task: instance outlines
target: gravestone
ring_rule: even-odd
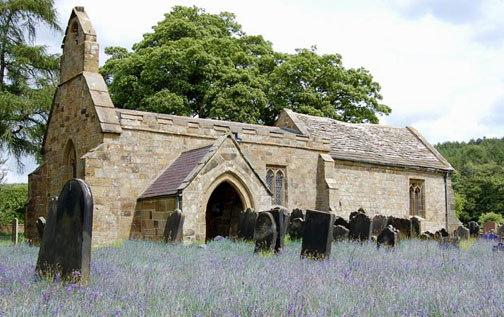
[[[39,233],[40,240],[42,240],[44,230],[45,224],[46,226],[46,221],[44,217],[40,217],[36,220],[35,224],[37,229],[38,235]]]
[[[461,240],[465,240],[469,239],[470,235],[470,233],[469,229],[463,226],[459,226],[454,232],[454,235],[459,237]]]
[[[504,238],[504,226],[499,226],[497,232],[497,234],[502,238],[500,239]]]
[[[333,228],[333,240],[337,241],[345,239],[349,238],[348,237],[349,231],[350,230],[345,227],[341,225],[335,225]]]
[[[327,212],[311,210],[307,210],[306,213],[302,244],[301,257],[308,257],[316,259],[320,259],[329,258],[331,251],[331,247],[333,235],[334,214]]]
[[[410,219],[402,218],[401,218],[390,216],[388,219],[387,226],[392,225],[395,229],[399,231],[400,235],[400,239],[406,239],[411,237],[412,227],[412,225]]]
[[[272,251],[276,245],[277,235],[277,230],[275,220],[270,212],[260,212],[257,218],[254,233],[255,248],[254,252]]]
[[[372,230],[372,234],[377,236],[386,228],[387,224],[387,217],[383,215],[376,215],[373,217]]]
[[[434,239],[438,240],[440,241],[441,239],[449,236],[449,233],[443,228],[439,230],[434,233]]]
[[[478,223],[474,221],[470,221],[468,224],[468,227],[470,231],[470,235],[473,237],[479,237],[480,227]]]
[[[303,232],[304,228],[304,215],[301,209],[294,209],[289,218],[289,222],[288,231],[290,238],[293,240],[301,239],[302,237]]]
[[[379,247],[382,245],[389,247],[395,247],[399,242],[399,231],[397,230],[393,227],[389,225],[385,228],[382,231],[378,236],[377,239],[377,246]]]
[[[183,228],[185,217],[183,213],[182,213],[180,209],[175,209],[169,216],[166,223],[164,233],[165,242],[181,243],[183,239]]]
[[[484,234],[488,233],[493,230],[494,234],[497,230],[497,223],[492,221],[488,221],[483,224],[483,230]]]
[[[247,208],[246,210],[241,212],[239,218],[239,223],[237,235],[239,239],[248,240],[250,241],[253,240],[254,234],[255,223],[257,219],[258,214],[252,208]]]
[[[434,234],[428,231],[426,231],[422,233],[418,236],[419,239],[424,240],[430,240],[434,239]]]
[[[16,218],[14,218],[12,224],[12,241],[14,245],[17,245],[18,243],[19,232],[17,231],[19,230],[18,225],[18,219]]]
[[[418,237],[420,235],[421,231],[421,221],[418,217],[414,216],[410,218],[411,224],[411,237],[414,238]]]
[[[355,240],[365,241],[370,239],[372,231],[372,224],[371,220],[368,216],[363,213],[359,213],[351,218],[349,225],[350,226],[349,231],[349,238]]]
[[[91,247],[93,212],[93,199],[90,187],[83,180],[77,179],[71,179],[64,186],[58,199],[52,199],[49,205],[49,210],[47,222],[44,231],[39,253],[36,270],[40,276],[49,276],[59,274],[62,280],[85,284],[89,281],[90,273]]]
[[[344,227],[348,229],[349,229],[349,222],[344,219],[344,218],[336,216],[335,220],[334,225],[335,226],[339,225]]]
[[[275,221],[277,232],[277,236],[276,243],[274,248],[275,252],[282,252],[284,246],[285,236],[287,232],[287,228],[289,220],[289,215],[286,209],[280,207],[276,207],[268,212],[273,216]]]

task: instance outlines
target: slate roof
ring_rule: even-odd
[[[178,188],[189,174],[191,173],[198,163],[202,160],[212,147],[212,145],[211,145],[191,150],[181,153],[177,159],[155,180],[139,198],[141,199],[153,197],[173,195],[177,193]]]
[[[454,170],[451,166],[415,129],[408,127],[404,128],[392,127],[374,124],[359,124],[347,123],[328,118],[319,117],[297,113],[293,113],[303,124],[312,137],[329,138],[331,143],[331,156],[335,159],[347,160],[379,164],[429,168],[445,170]]]

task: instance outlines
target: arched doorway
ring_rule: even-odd
[[[218,185],[212,193],[208,201],[206,208],[206,240],[210,240],[219,235],[224,237],[229,236],[235,236],[237,231],[240,211],[244,210],[244,204],[237,190],[228,182],[224,181]]]

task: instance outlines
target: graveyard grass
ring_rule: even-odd
[[[282,255],[264,256],[253,254],[254,244],[242,242],[235,243],[227,239],[208,243],[206,250],[197,244],[188,246],[140,241],[127,241],[121,246],[97,248],[92,253],[90,284],[86,287],[41,279],[33,274],[39,248],[23,244],[15,246],[0,246],[0,315],[42,315],[55,314],[68,316],[83,315],[279,315],[452,315],[504,315],[504,265],[503,254],[491,250],[495,243],[478,240],[466,243],[465,248],[442,248],[434,241],[407,240],[402,242],[395,250],[379,249],[371,242],[362,244],[346,241],[333,243],[330,260],[316,261],[300,258],[301,244],[297,241],[288,242]]]

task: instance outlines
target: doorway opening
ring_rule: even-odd
[[[216,187],[209,199],[206,208],[206,241],[211,240],[217,236],[227,237],[230,236],[236,236],[239,222],[239,216],[241,211],[244,210],[244,204],[237,190],[229,183],[225,181]]]

